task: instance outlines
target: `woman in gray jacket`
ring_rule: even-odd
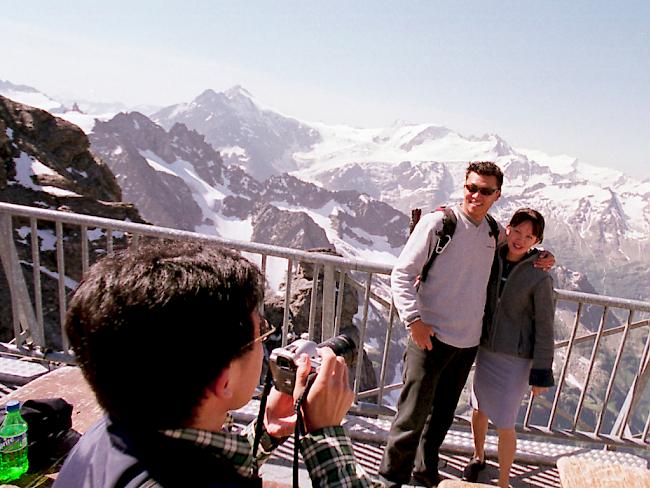
[[[487,295],[483,334],[477,357],[471,399],[473,409],[472,422],[475,450],[473,458],[465,468],[463,478],[468,481],[476,481],[480,470],[485,467],[484,452],[484,442],[488,427],[488,418],[498,430],[499,487],[505,488],[509,486],[509,474],[516,450],[516,436],[514,427],[519,407],[530,384],[534,397],[554,385],[552,370],[554,347],[554,312],[552,279],[548,273],[533,267],[532,263],[538,252],[531,248],[542,241],[544,229],[544,219],[540,213],[527,207],[516,211],[506,229],[506,241],[496,252]]]

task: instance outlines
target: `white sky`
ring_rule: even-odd
[[[467,135],[496,132],[516,147],[540,149],[550,154],[568,154],[590,163],[605,165],[645,178],[649,160],[647,145],[650,135],[650,1],[464,1],[293,1],[129,1],[93,2],[70,0],[65,2],[0,0],[3,63],[0,67],[0,79],[30,85],[53,96],[162,106],[190,100],[207,88],[223,90],[240,83],[260,101],[288,115],[306,120],[374,127],[388,125],[397,119],[440,124]]]

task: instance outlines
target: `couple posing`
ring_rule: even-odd
[[[445,213],[438,211],[424,215],[415,228],[396,263],[391,276],[393,300],[401,318],[408,326],[411,335],[405,356],[404,384],[380,469],[386,487],[396,487],[409,483],[411,476],[425,486],[436,486],[441,479],[438,472],[438,451],[452,422],[459,398],[475,358],[476,366],[471,402],[475,453],[464,472],[464,479],[474,482],[485,465],[483,448],[489,419],[498,428],[499,486],[507,488],[510,468],[516,452],[515,422],[518,408],[530,383],[534,396],[553,385],[552,367],[554,342],[553,331],[554,312],[552,278],[544,271],[554,264],[554,257],[548,253],[541,257],[532,247],[543,240],[544,218],[533,209],[516,210],[507,228],[498,230],[487,213],[491,206],[500,196],[503,177],[501,170],[492,162],[473,162],[467,167],[463,203],[451,208],[457,220],[452,240],[442,235]],[[433,252],[444,247],[427,272],[423,271]]]

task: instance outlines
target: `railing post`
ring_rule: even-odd
[[[288,342],[289,323],[289,319],[291,291],[291,284],[293,276],[292,271],[293,266],[293,262],[290,258],[287,261],[286,285],[285,292],[284,311],[283,315],[282,332],[282,346],[286,346]]]
[[[30,218],[31,238],[33,274],[32,272],[33,279],[34,300],[36,315],[36,319],[38,326],[38,330],[44,331],[43,304],[41,278],[40,251],[40,246],[38,238],[37,218]]]
[[[357,361],[355,373],[354,387],[355,399],[359,391],[361,379],[361,375],[363,364],[364,342],[367,324],[369,306],[371,291],[372,273],[368,273],[364,297],[363,314],[360,331],[359,332],[359,343],[357,346]]]
[[[382,406],[384,402],[384,394],[385,380],[388,363],[388,357],[393,329],[394,324],[395,308],[393,301],[391,299],[389,314],[388,327],[384,344],[380,373],[378,405]]]
[[[65,270],[64,247],[63,225],[62,222],[57,220],[55,223],[56,245],[56,256],[58,279],[58,297],[61,335],[64,351],[69,350],[69,343],[64,325],[67,308],[65,281]]]
[[[565,382],[569,364],[573,350],[574,342],[580,322],[580,319],[583,306],[582,302],[579,302],[577,308],[575,321],[570,336],[564,362],[562,366],[560,375],[549,416],[547,428],[552,431],[552,426],[555,419],[559,403],[561,392]],[[572,428],[575,429],[575,421]]]
[[[595,363],[596,356],[598,352],[601,340],[606,323],[609,310],[609,307],[605,306],[603,310],[597,333],[593,344],[588,366],[576,409],[574,417],[574,429],[577,424],[581,413],[584,402],[587,397],[587,391]],[[605,409],[606,405],[602,405],[601,412]]]
[[[80,230],[81,248],[81,256],[82,278],[86,274],[89,268],[89,251],[87,230],[87,226],[81,226]]]
[[[308,326],[308,335],[310,340],[315,340],[316,336],[315,331],[316,305],[317,301],[320,266],[314,262],[312,270],[313,275],[312,282],[312,287],[310,299],[309,321]]]
[[[336,286],[334,266],[331,264],[326,264],[324,267],[323,292],[322,321],[321,319],[321,342],[334,336],[335,309],[336,293]]]
[[[14,241],[11,215],[4,213],[0,213],[0,256],[9,288],[12,302],[13,321],[15,338],[18,346],[23,345],[25,338],[22,331],[27,331],[31,336],[32,341],[37,345],[43,347],[44,343],[43,329],[38,324],[24,278]]]
[[[609,402],[618,370],[623,354],[632,321],[634,311],[630,310],[625,328],[621,338],[610,376],[603,401],[603,407],[600,412],[597,419],[595,431],[597,435],[600,435],[606,411],[607,411],[607,405]],[[615,435],[615,428],[613,428],[611,434]]]
[[[650,330],[646,338],[645,345],[639,363],[639,367],[636,375],[630,388],[613,427],[612,432],[620,437],[623,437],[625,429],[631,414],[636,406],[639,397],[637,396],[638,392],[643,392],[646,385],[650,377]],[[650,420],[650,412],[648,417]]]
[[[339,335],[341,327],[341,322],[342,312],[344,301],[345,286],[346,276],[345,270],[341,270],[339,273],[338,287],[336,291],[336,309],[335,324],[334,329],[333,336]]]

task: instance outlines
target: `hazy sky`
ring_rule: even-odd
[[[307,120],[372,127],[385,126],[398,119],[439,124],[466,134],[497,133],[515,147],[540,149],[550,154],[570,154],[585,162],[601,164],[646,178],[650,154],[650,1],[628,1],[457,1],[270,1],[94,1],[68,0],[64,2],[0,0],[1,52],[0,79],[30,85],[54,96],[140,104],[166,105],[190,100],[207,88],[222,90],[239,83],[260,101],[288,115]]]

